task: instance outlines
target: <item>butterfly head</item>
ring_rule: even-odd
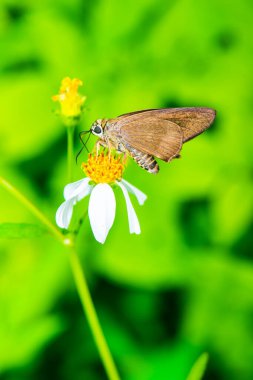
[[[103,119],[97,119],[92,125],[90,131],[96,136],[100,138],[103,138],[104,126]]]

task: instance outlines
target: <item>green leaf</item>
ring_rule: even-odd
[[[24,223],[1,223],[0,226],[0,238],[18,239],[23,238],[39,237],[48,232],[47,231],[47,230],[39,225]]]
[[[207,353],[203,353],[197,360],[194,364],[186,380],[201,380],[204,374],[204,370],[205,371],[208,359],[208,355]]]
[[[53,316],[46,316],[46,315],[37,320],[31,321],[28,324],[24,322],[20,324],[17,323],[16,326],[9,330],[5,330],[1,331],[1,342],[0,346],[1,366],[2,368],[6,369],[21,365],[27,362],[36,355],[42,346],[50,341],[64,330],[64,322],[59,317]]]

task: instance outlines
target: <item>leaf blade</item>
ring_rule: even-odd
[[[39,225],[26,223],[1,223],[0,226],[0,238],[15,239],[36,238],[48,233],[47,230]]]
[[[205,351],[205,353],[202,353],[196,361],[191,369],[189,374],[186,380],[201,380],[204,374],[207,364],[208,359],[208,355]]]

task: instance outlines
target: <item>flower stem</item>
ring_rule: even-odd
[[[111,380],[118,380],[120,379],[115,365],[102,330],[95,309],[89,290],[84,274],[81,267],[79,259],[74,249],[71,249],[69,257],[71,267],[75,282],[84,311],[86,315],[88,322],[96,344],[102,361],[108,377]]]
[[[93,336],[96,345],[109,380],[120,380],[118,373],[111,354],[99,322],[95,307],[92,300],[87,283],[86,279],[79,260],[74,247],[72,247],[69,256],[70,264],[79,296]],[[73,179],[72,180],[73,151],[73,143],[74,127],[67,127],[67,132],[68,174],[68,180],[70,183]]]
[[[6,180],[4,178],[0,177],[0,185],[4,188],[17,199],[28,209],[32,212],[32,214],[36,216],[51,232],[54,236],[64,244],[67,245],[71,245],[71,241],[63,235],[39,209],[18,190],[11,184]]]
[[[68,179],[68,183],[72,182],[73,180],[73,173],[72,169],[74,160],[73,139],[74,131],[75,127],[71,126],[68,126],[67,129],[67,155]]]

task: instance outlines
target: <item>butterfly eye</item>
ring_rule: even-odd
[[[102,130],[100,126],[96,126],[93,130],[93,132],[97,134],[101,134]]]

